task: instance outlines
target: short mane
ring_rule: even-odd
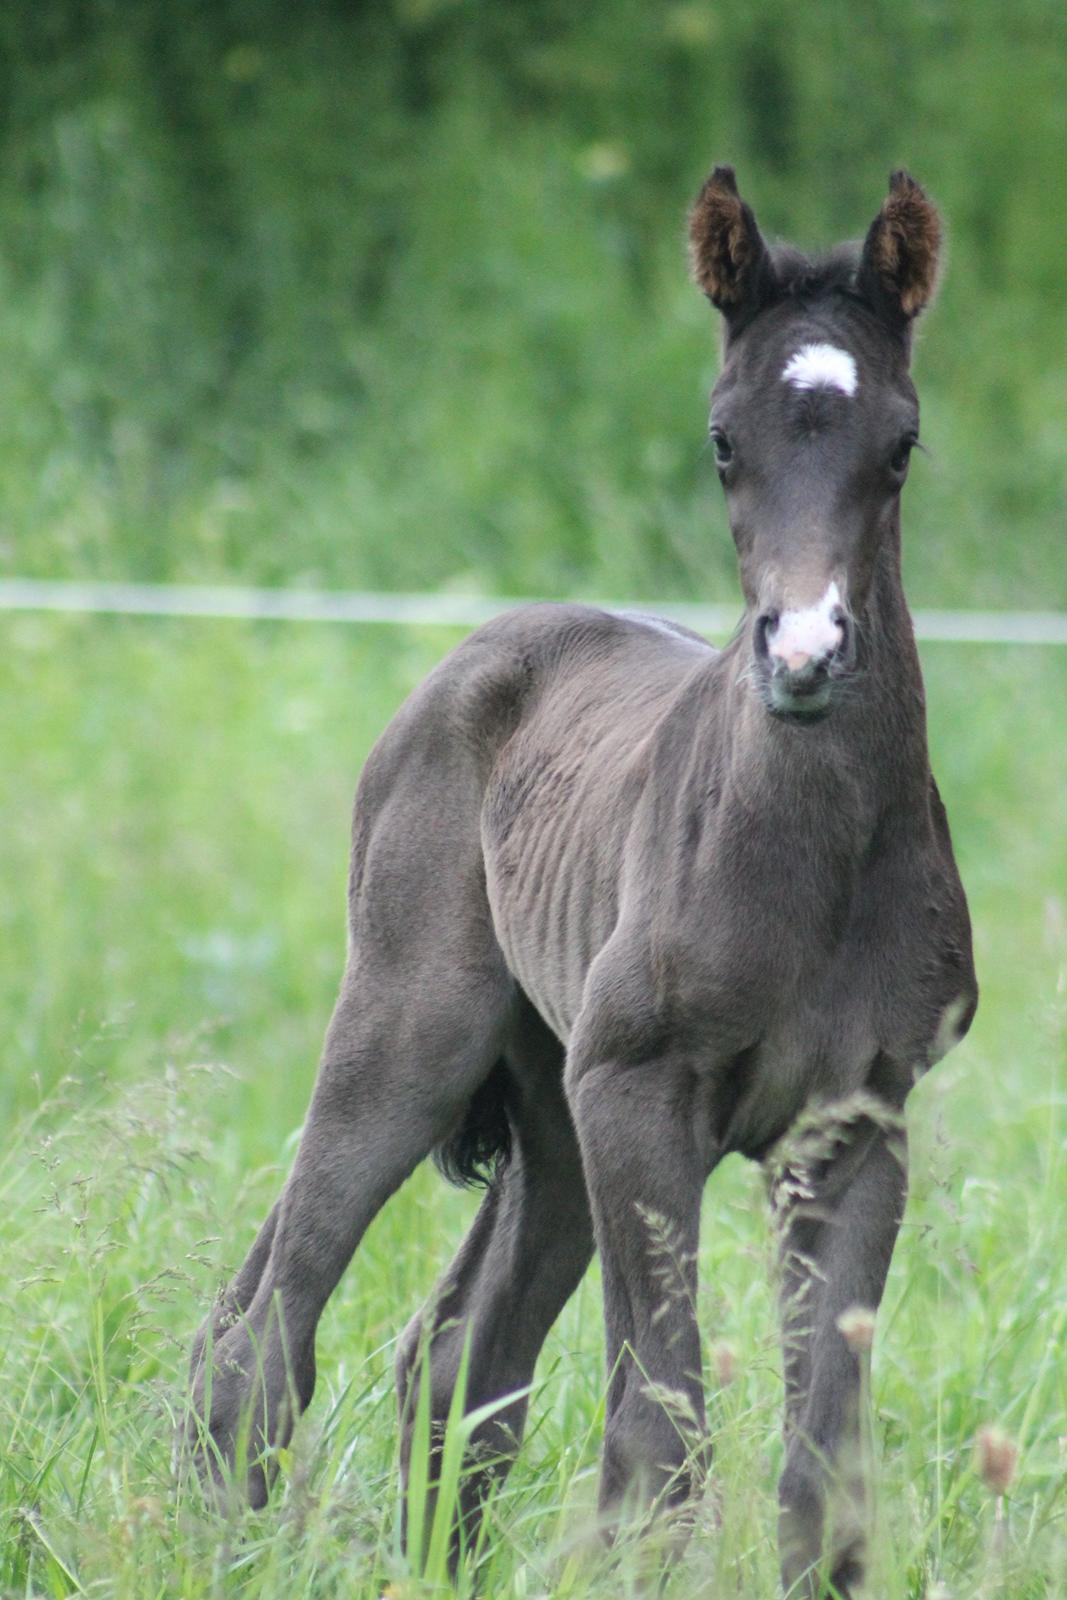
[[[809,301],[837,292],[868,302],[858,288],[858,276],[861,254],[859,242],[848,242],[822,254],[810,256],[788,244],[776,244],[771,250],[778,297]]]

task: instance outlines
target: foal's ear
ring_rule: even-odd
[[[858,277],[858,287],[882,313],[905,328],[930,302],[936,287],[942,228],[940,215],[922,188],[906,171],[898,170],[890,176],[890,192],[869,230],[863,248]]]
[[[750,207],[739,196],[733,167],[717,166],[706,180],[689,214],[689,257],[693,278],[714,306],[722,312],[731,326],[750,317],[774,295],[775,284],[774,268]]]

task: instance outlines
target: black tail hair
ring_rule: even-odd
[[[512,1130],[508,1110],[511,1093],[510,1079],[505,1062],[500,1059],[474,1093],[456,1130],[432,1151],[434,1163],[449,1182],[461,1187],[488,1187],[507,1165],[512,1151]]]

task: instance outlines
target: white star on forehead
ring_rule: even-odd
[[[855,394],[858,382],[858,371],[853,355],[840,348],[821,341],[803,345],[789,360],[782,373],[782,380],[799,389],[808,390],[820,387],[834,388],[850,397]]]

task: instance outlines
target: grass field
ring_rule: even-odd
[[[240,1259],[290,1160],[341,963],[349,795],[366,750],[400,700],[453,640],[438,632],[25,618],[3,622],[0,669],[8,757],[0,774],[5,1132],[0,1176],[0,1595],[364,1597],[432,1592],[399,1555],[392,1342],[453,1251],[476,1202],[421,1170],[375,1225],[321,1325],[318,1392],[285,1463],[285,1485],[266,1512],[223,1525],[174,1483],[170,1445],[189,1337],[221,1278]],[[972,1036],[912,1096],[913,1191],[885,1302],[872,1368],[880,1497],[872,1596],[1067,1596],[1067,1368],[1063,1360],[1067,1242],[1067,837],[1061,825],[1067,754],[1056,725],[1067,700],[1067,652],[938,646],[925,651],[934,756],[974,913],[982,1004]],[[731,1160],[712,1178],[705,1203],[702,1304],[717,1482],[672,1594],[772,1596],[780,1376],[773,1317],[773,1272],[759,1173]],[[479,1595],[604,1597],[634,1592],[641,1561],[625,1546],[609,1559],[590,1538],[603,1385],[595,1267],[552,1334],[538,1369],[527,1446],[493,1513]],[[1000,1423],[1022,1447],[1002,1521],[972,1466],[972,1440],[985,1423]]]
[[[704,432],[717,329],[684,270],[684,211],[713,160],[732,160],[766,231],[813,247],[863,232],[899,163],[930,185],[948,225],[949,271],[915,349],[925,445],[906,502],[907,591],[916,606],[1065,607],[1062,232],[1064,5],[944,0],[882,0],[871,6],[704,0],[489,3],[485,0],[212,0],[39,0],[0,9],[0,568],[4,575],[709,598],[731,592],[735,563]],[[98,1600],[422,1596],[441,1586],[400,1555],[392,1360],[396,1336],[454,1250],[477,1202],[421,1170],[376,1223],[320,1329],[318,1389],[268,1511],[223,1524],[176,1482],[170,1458],[189,1340],[214,1291],[243,1255],[291,1160],[341,967],[350,797],[365,753],[398,704],[455,639],[444,631],[25,617],[0,619],[0,1600],[84,1593]],[[925,651],[934,755],[974,913],[982,1003],[971,1037],[912,1097],[913,1186],[872,1361],[879,1505],[871,1600],[1067,1600],[1067,828],[1067,651],[936,646]],[[776,1593],[775,1510],[781,1383],[761,1174],[733,1160],[707,1186],[701,1306],[717,1475],[672,1594],[769,1600]],[[636,1592],[645,1557],[591,1538],[604,1388],[596,1267],[551,1335],[538,1371],[526,1449],[490,1516],[486,1560],[468,1595],[603,1600]],[[1020,1443],[1019,1470],[1000,1513],[971,1465],[975,1434],[991,1422]]]

